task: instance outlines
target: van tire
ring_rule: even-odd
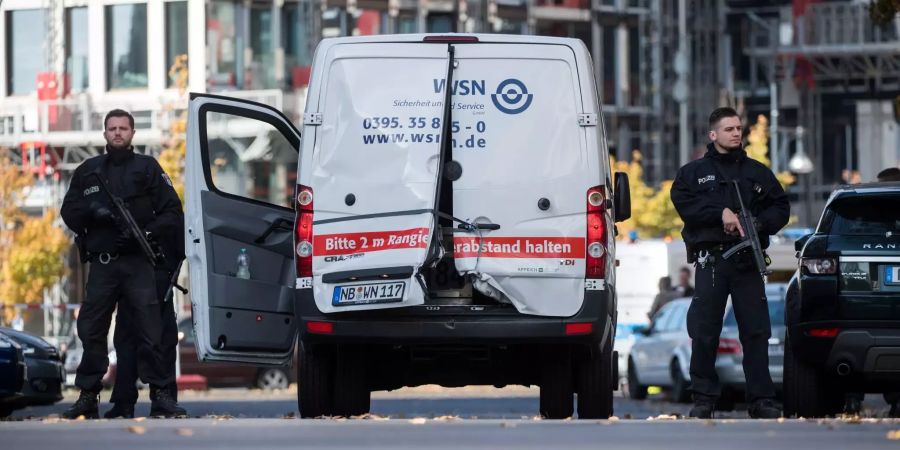
[[[567,346],[563,347],[557,346],[548,346],[543,349],[543,362],[540,374],[540,415],[546,419],[565,419],[571,417],[574,411],[574,395],[572,361],[571,349]]]
[[[785,339],[784,373],[783,378],[784,402],[784,417],[790,417],[794,416],[808,418],[823,417],[838,414],[843,407],[844,393],[830,385],[828,378],[819,372],[816,367],[801,360],[797,357],[788,334]]]
[[[627,381],[628,385],[628,394],[631,399],[638,400],[645,400],[648,395],[648,386],[639,384],[637,374],[637,370],[633,361],[631,358],[629,358],[628,365]]]
[[[335,386],[333,399],[334,405],[334,412],[336,416],[350,417],[363,415],[368,413],[370,409],[370,397],[371,393],[367,381],[366,370],[367,366],[366,353],[362,349],[348,345],[339,345],[337,352],[336,371],[334,381]]]
[[[333,415],[332,408],[334,369],[334,361],[333,354],[328,347],[321,346],[315,347],[300,342],[297,371],[298,389],[298,406],[301,418],[313,418]]]
[[[607,339],[606,344],[591,351],[584,351],[576,366],[578,385],[577,410],[579,419],[608,419],[613,413],[613,392],[615,380],[613,366],[616,362],[612,350],[612,339]]]

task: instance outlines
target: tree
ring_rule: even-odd
[[[649,186],[644,181],[641,152],[634,149],[631,162],[617,161],[611,156],[611,166],[617,172],[623,172],[628,175],[630,184],[632,211],[632,217],[628,220],[617,224],[620,237],[627,237],[631,231],[636,231],[639,238],[679,238],[683,224],[670,200],[671,180],[663,181],[657,190]]]
[[[166,142],[163,150],[160,154],[158,160],[162,168],[170,178],[177,193],[183,204],[184,198],[184,166],[186,151],[186,139],[187,115],[186,104],[184,95],[187,88],[188,72],[187,55],[179,55],[169,71],[169,76],[174,80],[179,92],[179,100],[169,105],[166,109],[174,118],[169,125]]]
[[[0,300],[3,306],[3,323],[10,323],[16,312],[11,306],[17,303],[38,303],[42,301],[44,290],[58,282],[65,272],[63,254],[69,247],[69,241],[60,225],[55,211],[48,209],[39,217],[27,215],[21,208],[29,189],[33,184],[33,178],[12,162],[5,150],[0,158]]]
[[[757,121],[750,129],[745,150],[750,158],[757,160],[767,167],[771,167],[771,162],[769,157],[768,138],[769,140],[768,125],[768,119],[763,115],[758,115]],[[796,181],[796,177],[788,171],[783,171],[776,174],[776,178],[785,189]]]
[[[869,11],[871,20],[877,25],[882,26],[888,26],[893,22],[898,14],[900,14],[900,0],[873,0],[870,4]]]

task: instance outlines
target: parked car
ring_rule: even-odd
[[[614,344],[614,350],[617,356],[617,374],[619,381],[619,386],[623,387],[627,385],[628,359],[632,347],[635,341],[644,335],[634,331],[639,328],[647,328],[642,324],[628,324],[618,323],[616,329],[616,334]]]
[[[65,354],[63,356],[65,375],[65,386],[70,387],[75,386],[76,372],[81,360],[83,352],[83,348],[80,339],[73,335],[69,340]],[[109,364],[107,370],[102,379],[102,384],[104,388],[111,388],[115,382],[115,378],[117,365],[117,355],[110,338],[109,342],[108,353]]]
[[[58,350],[53,346],[40,337],[25,332],[0,327],[0,333],[13,340],[21,346],[27,367],[27,376],[22,391],[23,396],[16,404],[17,408],[29,406],[50,405],[62,400],[62,388],[65,378],[65,371]]]
[[[249,365],[209,362],[202,362],[198,360],[191,319],[187,318],[180,321],[178,326],[180,342],[179,349],[181,369],[181,374],[196,374],[205,377],[210,387],[250,387],[264,389],[286,389],[294,380],[288,367],[264,367]]]
[[[0,333],[0,418],[9,416],[16,407],[16,403],[22,398],[22,390],[24,386],[27,374],[27,368],[23,351],[20,345],[13,340]]]
[[[830,197],[814,233],[803,237],[795,243],[800,260],[799,269],[791,280],[788,289],[786,319],[788,329],[785,347],[785,416],[817,417],[838,414],[843,410],[847,393],[886,393],[900,391],[900,259],[900,183],[877,183],[839,187]],[[899,408],[892,408],[891,415],[900,416]]]
[[[687,331],[686,320],[691,298],[676,299],[665,305],[654,318],[649,329],[640,330],[645,336],[633,345],[628,364],[628,393],[632,399],[646,399],[648,386],[659,386],[670,391],[673,401],[690,402],[690,377],[691,341]],[[716,368],[723,390],[720,408],[729,409],[734,402],[741,399],[745,389],[745,379],[743,369],[743,354],[735,315],[729,299],[723,320],[723,328],[720,336]],[[781,391],[784,347],[784,298],[787,285],[781,283],[767,285],[766,289],[772,336],[769,341],[769,370],[777,391]]]

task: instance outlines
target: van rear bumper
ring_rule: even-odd
[[[358,343],[410,345],[468,344],[493,345],[531,343],[605,343],[606,339],[611,338],[615,322],[615,296],[613,291],[585,291],[585,298],[581,309],[576,315],[569,317],[544,317],[520,314],[515,312],[497,313],[474,311],[469,306],[443,306],[437,308],[427,305],[391,310],[370,311],[351,313],[323,314],[316,308],[311,291],[307,290],[298,300],[295,311],[298,318],[300,339],[308,343]],[[330,324],[331,333],[312,333],[308,328],[308,322],[320,322]],[[591,324],[591,331],[571,334],[567,334],[567,324]]]

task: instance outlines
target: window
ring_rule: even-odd
[[[169,76],[168,72],[175,63],[177,57],[181,55],[186,55],[188,50],[187,1],[174,1],[165,4],[166,48],[166,72],[167,86],[175,86],[175,79]]]
[[[27,95],[32,93],[36,90],[38,73],[43,70],[45,58],[43,49],[45,30],[45,18],[44,11],[40,9],[8,11],[6,15],[7,34],[6,39],[8,90],[9,95]]]
[[[211,90],[243,87],[244,75],[244,63],[243,59],[245,43],[243,27],[239,25],[243,10],[241,5],[232,1],[214,1],[207,4],[207,26],[208,84]]]
[[[280,131],[270,124],[258,120],[220,112],[209,111],[205,114],[210,171],[214,187],[225,193],[256,200],[288,208],[293,208],[293,195],[297,176],[296,171],[298,156],[297,150],[284,136]]]
[[[298,3],[286,3],[283,12],[282,28],[283,46],[285,54],[285,79],[288,86],[298,88],[308,84],[312,57],[312,49],[314,45],[311,41],[310,31],[312,27],[312,4],[308,0]]]
[[[426,20],[427,33],[451,33],[456,31],[456,16],[451,14],[430,14]]]
[[[86,90],[88,86],[88,36],[87,7],[66,8],[66,69],[68,92],[80,92]]]
[[[267,4],[251,7],[250,14],[250,45],[252,52],[250,85],[250,89],[263,89],[275,87],[274,39],[272,9]]]
[[[843,235],[858,235],[882,236],[900,234],[900,195],[883,195],[849,196],[836,200],[831,204],[826,212],[826,220],[823,221],[823,225],[830,221],[830,234]]]
[[[148,83],[147,40],[147,16],[145,4],[123,4],[106,6],[105,16],[106,42],[107,85],[109,89],[146,87]]]

